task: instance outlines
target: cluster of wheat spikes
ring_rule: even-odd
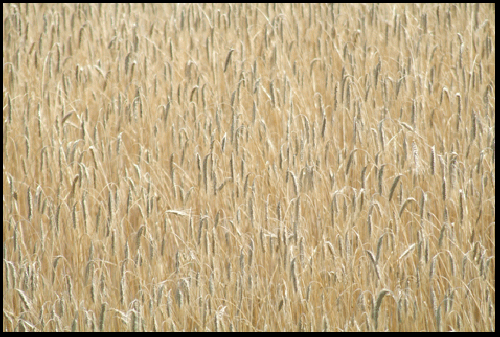
[[[319,5],[77,4],[3,4],[3,326],[5,331],[418,331],[475,331],[495,329],[495,4]]]

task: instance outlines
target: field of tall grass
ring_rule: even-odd
[[[495,329],[495,4],[334,4],[231,4],[213,5],[183,4],[3,4],[3,331],[491,331]]]

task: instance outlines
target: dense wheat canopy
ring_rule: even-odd
[[[495,331],[495,4],[437,4],[3,4],[3,331]]]

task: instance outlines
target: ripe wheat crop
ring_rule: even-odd
[[[3,4],[3,326],[5,331],[493,331],[495,327],[495,4],[165,4]]]

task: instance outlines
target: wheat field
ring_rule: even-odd
[[[205,4],[3,4],[3,331],[495,331],[495,4],[320,4]]]

